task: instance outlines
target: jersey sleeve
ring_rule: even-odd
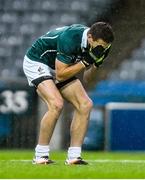
[[[73,38],[71,34],[67,32],[68,33],[62,33],[59,38],[58,40],[57,49],[57,58],[56,56],[57,60],[58,60],[66,64],[70,64],[73,63],[73,55],[75,52],[75,46],[76,48],[75,41],[74,42]]]

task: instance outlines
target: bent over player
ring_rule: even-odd
[[[90,112],[92,108],[92,101],[88,96],[79,79],[74,76],[81,71],[84,71],[84,80],[87,81],[102,63],[107,56],[111,47],[111,43],[113,42],[114,38],[113,32],[111,27],[108,23],[102,22],[97,22],[90,27],[90,28],[80,24],[75,24],[51,30],[44,35],[38,38],[28,50],[24,58],[23,69],[30,86],[35,86],[38,94],[46,104],[48,108],[48,110],[43,117],[41,121],[38,143],[35,149],[35,157],[33,160],[33,164],[48,164],[53,163],[49,155],[49,143],[53,133],[55,126],[63,107],[63,99],[65,99],[73,105],[74,111],[73,119],[71,123],[70,131],[71,139],[67,157],[65,164],[71,165],[72,164],[82,164],[84,165],[89,164],[81,158],[81,148],[87,128]]]

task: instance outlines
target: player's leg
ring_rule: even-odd
[[[43,117],[40,124],[40,131],[39,135],[38,144],[35,149],[35,158],[34,162],[37,163],[44,163],[45,159],[47,160],[47,157],[49,154],[49,143],[55,126],[60,114],[63,107],[63,99],[57,88],[52,80],[47,80],[40,83],[37,88],[37,92],[39,96],[43,99],[46,104],[48,108],[48,110]],[[49,162],[47,161],[47,163],[51,163],[49,160]]]
[[[49,144],[55,125],[58,118],[61,112],[63,105],[63,99],[61,95],[55,85],[53,81],[54,73],[52,69],[46,65],[42,63],[34,61],[25,56],[23,66],[24,72],[28,80],[30,86],[34,86],[37,88],[37,92],[39,96],[43,99],[46,104],[48,108],[48,109],[41,121],[40,126],[40,131],[39,135],[38,144],[35,149],[35,154],[36,158],[34,159],[34,163],[42,164],[46,164],[52,162],[48,160],[49,152]]]
[[[72,103],[75,108],[74,113],[73,119],[71,125],[70,133],[71,135],[71,139],[70,146],[68,152],[68,159],[71,164],[72,161],[73,165],[75,163],[81,163],[85,162],[80,160],[80,159],[76,161],[76,157],[77,158],[81,156],[81,148],[84,138],[87,129],[89,116],[93,105],[91,100],[88,96],[80,81],[79,80],[75,80],[70,83],[60,90],[63,97],[71,103]]]

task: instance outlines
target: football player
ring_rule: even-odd
[[[70,129],[70,133],[71,137],[70,146],[68,149],[68,154],[65,163],[69,165],[74,164],[80,164],[84,165],[88,164],[81,156],[81,148],[87,128],[90,112],[93,105],[91,100],[88,96],[81,82],[76,76],[79,72],[84,71],[84,80],[87,81],[102,63],[109,53],[114,37],[112,27],[108,23],[102,22],[96,22],[90,28],[80,24],[75,24],[54,29],[49,31],[45,34],[37,39],[28,50],[24,58],[23,69],[30,86],[35,86],[38,94],[46,104],[48,108],[48,110],[43,117],[40,124],[40,129],[38,143],[35,149],[35,158],[33,159],[33,163],[38,164],[49,164],[54,162],[50,159],[49,150],[49,143],[57,121],[63,108],[63,99],[65,99],[73,105],[74,109],[74,113]]]

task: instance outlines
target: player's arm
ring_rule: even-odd
[[[93,64],[90,68],[85,70],[83,76],[83,81],[86,83],[90,82],[92,78],[92,77],[96,71],[97,67],[94,65]]]
[[[74,37],[74,36],[71,31],[67,31],[63,33],[62,33],[59,38],[58,40],[57,51],[57,55],[55,63],[56,77],[57,80],[60,81],[64,81],[74,76],[90,65],[91,64],[87,61],[82,59],[80,62],[73,64],[72,63],[74,62],[73,57],[76,52],[78,48],[78,43]]]
[[[68,31],[64,33],[59,37],[57,49],[57,54],[55,63],[56,79],[59,81],[64,81],[68,79],[69,79],[77,74],[86,68],[90,64],[86,61],[82,60],[80,62],[76,63],[74,63],[73,56],[76,52],[78,47],[76,46],[78,46],[73,37],[69,31]],[[75,64],[72,64],[73,63]]]
[[[83,63],[79,62],[73,65],[69,65],[62,62],[56,59],[55,65],[56,71],[56,79],[59,81],[63,81],[68,79],[74,76],[84,69],[85,69],[85,65]]]

